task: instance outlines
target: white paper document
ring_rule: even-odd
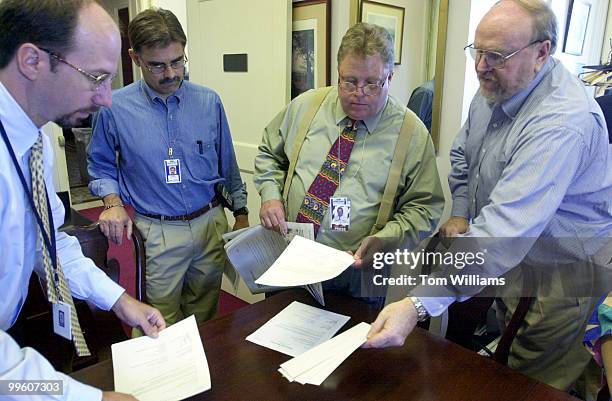
[[[241,230],[239,235],[225,235],[226,243],[224,247],[229,260],[245,282],[250,291],[255,294],[280,289],[275,286],[269,286],[261,285],[255,282],[275,261],[283,252],[292,238],[296,235],[308,236],[314,240],[314,230],[312,224],[296,223],[288,222],[288,233],[286,237],[275,231],[266,229],[260,225]]]
[[[310,284],[325,281],[336,277],[354,263],[354,258],[347,253],[302,237],[296,236],[269,269],[257,279],[254,283],[271,286],[294,286]]]
[[[112,355],[114,375],[115,391],[131,394],[140,401],[171,401],[180,400],[202,392],[211,388],[210,374],[205,354],[195,319],[193,315],[159,332],[159,338],[140,337],[118,343],[112,345]]]
[[[294,301],[275,316],[250,335],[246,339],[254,343],[291,356],[296,356],[330,339],[351,317],[324,310]]]
[[[279,372],[291,382],[296,381],[302,384],[306,384],[321,385],[326,378],[345,360],[358,348],[367,341],[366,337],[371,325],[363,322],[331,339],[280,365]]]

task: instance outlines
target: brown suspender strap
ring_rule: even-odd
[[[507,364],[511,345],[518,331],[521,326],[528,311],[534,299],[533,297],[521,297],[509,323],[505,329],[494,353],[492,359],[506,366]]]
[[[370,236],[381,230],[387,222],[391,214],[401,175],[401,173],[407,157],[409,144],[415,127],[416,117],[411,113],[406,111],[396,145],[383,195],[375,225],[371,229]]]
[[[283,189],[283,199],[286,204],[291,182],[302,145],[313,120],[323,101],[332,88],[330,85],[329,87],[321,88],[315,90],[314,96],[310,105],[299,124],[296,137],[290,157],[290,162],[287,173]]]

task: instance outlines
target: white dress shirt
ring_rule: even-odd
[[[44,396],[46,400],[101,400],[101,391],[92,387],[84,385],[55,370],[39,353],[29,348],[22,349],[4,332],[14,324],[27,296],[29,280],[33,269],[43,273],[40,245],[37,241],[36,221],[29,202],[5,143],[0,139],[0,291],[0,376],[0,380],[37,379],[60,379],[64,381],[64,396]],[[80,299],[88,299],[101,309],[109,310],[124,291],[90,260],[84,257],[77,239],[56,230],[64,221],[64,207],[55,193],[52,179],[53,169],[53,151],[49,139],[43,134],[44,173],[56,234],[57,252],[73,296]],[[39,134],[39,130],[0,81],[0,120],[4,126],[27,183],[31,185],[28,159],[31,149]],[[16,395],[15,400],[23,399]]]

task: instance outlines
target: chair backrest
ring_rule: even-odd
[[[596,98],[595,99],[601,107],[606,123],[608,129],[609,141],[612,145],[612,95],[601,96]]]
[[[80,244],[83,254],[87,257],[93,260],[97,267],[104,271],[114,282],[119,283],[119,267],[118,262],[114,259],[109,261],[107,256],[109,247],[107,239],[100,230],[97,222],[86,226],[69,226],[62,230],[72,236],[76,237]]]
[[[135,296],[139,301],[147,303],[145,278],[146,274],[146,260],[144,240],[140,232],[134,223],[132,229],[132,241],[134,245],[135,269],[136,267],[135,276]]]

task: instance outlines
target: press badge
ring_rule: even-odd
[[[60,301],[52,304],[53,326],[55,333],[69,340],[72,340],[71,321],[71,307],[70,305]]]
[[[348,231],[350,224],[351,202],[347,197],[330,197],[330,206],[328,209],[330,212],[330,229],[333,231]]]
[[[165,159],[164,162],[166,182],[168,184],[181,183],[181,176],[180,159]]]

